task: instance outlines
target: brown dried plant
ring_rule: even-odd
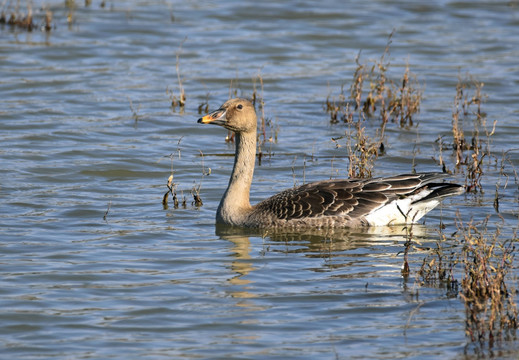
[[[383,126],[389,121],[398,122],[400,126],[413,126],[413,116],[419,112],[422,98],[422,90],[416,76],[410,71],[408,63],[398,85],[386,75],[390,66],[390,47],[394,31],[389,36],[385,49],[380,58],[370,63],[360,61],[360,51],[355,59],[356,67],[349,90],[349,98],[347,99],[344,93],[343,84],[337,100],[328,94],[325,104],[325,111],[330,114],[332,124],[341,121],[348,122],[353,121],[353,115],[357,112],[360,118],[361,113],[368,118],[373,118],[377,116],[377,110]]]
[[[182,41],[175,55],[176,57],[175,70],[176,70],[178,85],[178,96],[172,91],[168,88],[165,90],[170,97],[171,105],[172,110],[175,111],[178,106],[181,113],[183,113],[186,101],[186,97],[182,82],[180,71],[180,55],[182,51],[182,47],[184,43],[187,39],[187,37],[182,40]]]
[[[346,133],[347,138],[348,164],[348,177],[359,178],[367,178],[372,177],[373,173],[374,162],[378,155],[381,143],[381,141],[375,141],[368,136],[363,121],[357,121],[349,127]]]
[[[397,123],[401,126],[413,126],[413,116],[419,112],[422,93],[415,75],[411,73],[408,64],[398,87],[387,75],[390,66],[389,57],[393,33],[390,33],[385,50],[379,59],[371,63],[360,62],[360,52],[355,60],[357,66],[349,90],[349,96],[345,95],[343,84],[337,99],[329,94],[326,100],[324,108],[329,115],[332,123],[343,122],[349,124],[346,132],[348,157],[349,162],[348,175],[354,177],[371,177],[374,162],[384,147],[383,141],[386,126],[389,121]],[[375,132],[371,136],[367,134],[366,121],[377,117],[380,121],[380,128],[373,130],[370,126],[368,130]]]
[[[388,92],[387,97],[389,99],[388,111],[392,118],[399,121],[400,126],[407,126],[405,125],[413,126],[413,118],[414,114],[418,113],[420,109],[420,105],[422,97],[422,90],[418,88],[419,84],[416,75],[412,74],[409,69],[408,63],[401,81],[401,86],[397,88],[397,92]]]
[[[32,32],[36,26],[33,20],[32,2],[27,2],[27,6],[25,14],[21,8],[21,4],[19,0],[15,4],[15,9],[11,10],[10,11],[9,19],[6,14],[6,4],[9,9],[12,2],[7,3],[5,0],[2,5],[2,10],[0,14],[0,24],[7,24],[11,29],[16,28]]]
[[[514,338],[518,324],[518,312],[515,300],[515,289],[510,289],[507,279],[510,270],[514,268],[515,244],[518,239],[515,232],[512,239],[501,241],[499,226],[494,231],[488,228],[488,217],[482,224],[478,225],[471,221],[465,225],[458,219],[458,228],[463,246],[461,260],[463,264],[464,275],[461,281],[461,287],[460,296],[465,305],[466,319],[466,332],[470,339],[480,347],[492,349],[496,341],[507,340]]]
[[[175,153],[171,153],[168,157],[170,158],[171,164],[170,176],[169,177],[166,185],[169,190],[164,194],[162,202],[164,209],[168,209],[168,202],[169,194],[171,194],[175,209],[179,208],[179,201],[177,197],[176,189],[178,184],[173,182],[174,176],[174,170],[173,161],[175,157]],[[183,138],[184,137],[180,137],[178,141],[177,146],[178,159],[181,160],[181,151],[180,144]],[[184,201],[185,204],[185,198]]]
[[[447,294],[451,296],[457,296],[458,292],[458,282],[454,275],[455,271],[455,267],[459,262],[459,254],[455,252],[457,250],[456,246],[448,245],[448,239],[445,233],[440,230],[440,238],[436,243],[436,248],[431,250],[429,254],[423,259],[421,267],[417,274],[420,279],[420,284],[422,285],[435,286],[447,289]]]
[[[464,224],[458,214],[457,231],[449,237],[442,232],[436,248],[425,258],[417,275],[422,285],[446,286],[449,294],[459,296],[465,306],[465,329],[470,342],[476,346],[478,350],[492,349],[498,341],[514,339],[518,325],[519,317],[515,300],[516,290],[509,287],[511,282],[510,273],[514,268],[515,246],[518,239],[515,231],[511,239],[503,239],[499,226],[491,227],[488,223],[488,216],[482,223],[476,223],[472,220]]]
[[[494,135],[497,121],[494,121],[491,129],[488,128],[486,122],[486,114],[481,111],[481,106],[483,101],[486,96],[482,94],[483,83],[476,80],[470,75],[465,78],[459,76],[454,101],[454,108],[452,116],[452,127],[453,141],[452,148],[454,153],[456,170],[461,171],[466,170],[465,175],[467,192],[483,192],[483,187],[481,183],[483,172],[483,162],[486,157],[490,158],[491,154],[490,148],[491,138]],[[466,139],[466,135],[464,130],[464,126],[472,125],[472,137],[470,143]],[[486,137],[486,141],[482,140],[482,131]]]

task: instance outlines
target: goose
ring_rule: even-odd
[[[380,226],[416,223],[427,213],[433,209],[446,197],[464,193],[464,186],[442,181],[447,175],[443,173],[427,172],[367,179],[336,179],[313,182],[285,190],[251,207],[250,200],[250,191],[256,159],[257,119],[255,108],[249,100],[241,98],[235,98],[227,101],[218,109],[198,119],[198,123],[219,125],[235,133],[235,152],[234,165],[227,188],[219,204],[216,214],[216,223],[235,227],[258,228],[342,228],[366,226]]]

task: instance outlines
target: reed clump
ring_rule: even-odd
[[[370,178],[373,174],[374,162],[383,146],[382,138],[374,139],[367,134],[366,129],[364,125],[364,121],[356,121],[350,126],[346,132],[347,142],[346,144],[348,153],[348,177],[361,178]]]
[[[177,184],[173,182],[174,176],[174,165],[173,167],[175,155],[176,154],[172,153],[169,156],[171,163],[171,169],[166,186],[167,186],[168,190],[164,195],[162,201],[163,207],[165,210],[169,208],[168,201],[170,193],[173,201],[174,208],[178,210],[179,204],[179,200],[177,196]],[[177,145],[177,149],[178,159],[181,160],[181,155],[180,144],[182,140],[182,136],[178,141]],[[186,204],[186,200],[182,193],[182,202],[184,209]]]
[[[401,127],[414,126],[413,119],[419,111],[422,98],[422,91],[417,79],[407,65],[400,81],[396,82],[390,79],[387,74],[390,66],[389,56],[393,33],[391,33],[384,51],[380,58],[372,62],[361,62],[359,53],[355,60],[357,66],[348,93],[346,93],[343,84],[337,98],[328,95],[323,109],[329,114],[331,123],[338,123],[342,122],[348,124],[348,129],[345,134],[347,139],[348,162],[348,177],[371,177],[374,162],[380,153],[384,151],[384,143],[385,129],[388,122],[398,123]],[[369,135],[366,130],[366,124],[373,119],[380,119],[380,127],[374,131],[375,135]]]
[[[345,94],[343,85],[337,99],[328,95],[324,108],[329,115],[331,123],[350,122],[357,118],[378,118],[384,125],[389,121],[397,123],[401,126],[414,126],[413,118],[420,110],[420,105],[422,98],[422,86],[418,81],[416,75],[411,72],[407,63],[404,73],[398,82],[391,80],[387,75],[390,65],[389,59],[393,33],[391,33],[384,51],[380,58],[371,62],[361,62],[359,53],[355,60],[357,66],[349,90],[349,95]]]
[[[380,152],[384,150],[382,130],[378,136],[371,137],[366,130],[366,116],[360,112],[358,117],[354,117],[353,113],[351,112],[340,116],[346,116],[352,121],[347,121],[347,128],[345,131],[345,135],[331,139],[337,148],[344,147],[340,144],[339,140],[346,138],[346,145],[348,165],[348,177],[361,178],[367,178],[372,177],[373,172],[374,163]],[[350,109],[349,104],[345,108]]]
[[[487,115],[482,110],[482,105],[487,96],[482,93],[484,83],[476,80],[468,73],[466,77],[459,76],[453,105],[452,122],[452,143],[444,142],[442,138],[438,138],[440,152],[452,149],[454,161],[454,171],[464,173],[467,191],[475,193],[483,193],[483,187],[481,183],[483,175],[483,165],[486,158],[489,162],[492,157],[491,148],[491,139],[495,132],[497,121],[494,121],[492,127],[487,126]],[[445,171],[451,172],[447,168],[443,158],[441,156],[439,161]],[[465,129],[469,129],[470,133]]]
[[[457,231],[449,237],[442,233],[436,248],[425,258],[417,275],[422,285],[446,286],[451,295],[459,296],[465,306],[465,331],[471,343],[476,345],[479,351],[490,350],[499,342],[515,339],[519,319],[515,297],[517,290],[509,287],[510,282],[509,275],[514,268],[515,248],[518,238],[515,231],[511,239],[503,239],[499,226],[491,228],[488,223],[488,217],[479,224],[472,221],[464,224],[458,215]],[[451,243],[449,249],[445,251],[445,244]]]
[[[174,208],[177,209],[179,206],[179,202],[176,191],[177,184],[173,183],[173,174],[171,174],[168,179],[167,184],[168,191],[164,194],[162,201],[162,202],[164,209],[168,209],[169,208],[168,201],[170,193],[173,201]],[[184,202],[185,204],[185,199]]]
[[[424,257],[420,268],[417,274],[420,280],[420,284],[423,286],[433,286],[447,289],[447,295],[456,297],[458,294],[459,283],[455,276],[455,268],[459,261],[459,256],[456,245],[452,246],[448,246],[448,244],[446,233],[440,232],[440,240],[437,241],[435,249],[430,249],[428,256]]]
[[[179,185],[173,182],[174,176],[173,159],[177,156],[173,153],[169,155],[171,162],[171,173],[169,177],[166,185],[168,190],[164,195],[162,199],[162,203],[165,210],[169,208],[169,196],[171,196],[173,203],[173,207],[177,210],[180,206],[185,209],[187,206],[187,201],[184,195],[183,191],[181,191],[181,202],[177,194],[177,186]],[[190,191],[193,198],[192,206],[199,207],[203,206],[203,201],[200,194],[202,185],[203,177],[211,175],[211,168],[205,168],[204,163],[204,159],[203,154],[201,151],[200,153],[202,160],[202,177],[199,183],[195,182],[193,186]],[[178,142],[177,147],[178,159],[181,159],[181,155],[180,144],[182,140],[182,136]]]
[[[55,24],[53,20],[53,12],[49,9],[44,7],[33,12],[32,1],[27,1],[26,5],[22,6],[22,0],[17,0],[13,7],[14,1],[3,1],[1,10],[0,11],[0,25],[7,25],[11,30],[18,29],[29,32],[39,29],[45,32],[49,32],[55,28]]]
[[[22,10],[22,7],[19,0],[18,0],[15,5],[14,9],[10,9],[6,8],[6,1],[3,2],[2,10],[0,12],[0,24],[6,25],[13,29],[15,28],[24,30],[30,32],[37,28],[37,25],[34,21],[33,15],[33,11],[31,3],[27,3],[26,10]],[[42,27],[42,29],[46,29],[46,27]],[[9,1],[8,5],[12,4]],[[49,26],[48,31],[51,27]]]
[[[515,234],[511,240],[501,241],[499,227],[492,231],[487,226],[488,218],[479,226],[472,221],[464,225],[459,219],[458,229],[463,229],[460,233],[463,245],[461,259],[464,271],[461,283],[460,296],[465,305],[466,321],[465,328],[468,337],[481,348],[492,349],[497,341],[514,339],[518,323],[518,313],[515,301],[515,289],[510,289],[507,283],[507,276],[513,268],[515,245],[518,239]]]
[[[201,183],[197,185],[196,184],[194,185],[191,191],[192,197],[193,195],[193,200],[192,204],[196,207],[200,207],[204,204],[200,195]]]

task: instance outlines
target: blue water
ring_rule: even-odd
[[[519,78],[519,7],[515,2],[453,1],[419,2],[265,1],[191,2],[134,0],[122,2],[79,2],[31,2],[37,30],[31,31],[0,24],[0,286],[1,357],[22,359],[73,358],[367,359],[425,359],[498,356],[485,348],[482,356],[465,333],[465,310],[461,299],[440,286],[422,284],[417,271],[440,239],[439,228],[442,222],[449,246],[455,246],[456,219],[480,222],[488,215],[490,232],[500,226],[503,240],[514,239],[518,221],[518,146],[517,105]],[[386,152],[375,161],[374,176],[416,171],[440,171],[437,138],[452,141],[451,123],[458,77],[484,83],[482,108],[489,133],[497,119],[481,181],[483,192],[449,199],[415,228],[409,258],[411,273],[407,279],[402,274],[405,228],[286,234],[249,232],[225,233],[214,227],[214,213],[228,180],[234,148],[222,129],[197,124],[200,104],[215,109],[232,94],[251,96],[254,91],[265,100],[265,116],[270,120],[261,166],[257,166],[251,199],[253,203],[294,184],[347,175],[347,139],[330,140],[345,135],[346,124],[332,124],[324,106],[327,96],[338,98],[342,84],[348,92],[356,66],[355,57],[368,64],[380,59],[392,31],[388,76],[398,83],[408,63],[424,94],[414,126],[404,128],[389,122],[385,137]],[[161,203],[172,168],[182,207],[165,209]],[[456,171],[452,151],[444,149],[442,154],[454,182],[465,183],[465,170]],[[186,97],[185,109],[171,109],[171,94],[179,97],[176,59]],[[499,358],[515,358],[516,342],[501,343]],[[47,33],[39,29],[46,9],[53,12],[53,29]],[[474,115],[470,113],[463,119],[467,140],[472,137]],[[192,188],[200,186],[201,208],[193,204]],[[507,278],[512,287],[517,285],[517,264]],[[0,10],[8,14],[16,10],[14,2],[6,2]],[[374,132],[379,125],[375,119],[366,121],[367,132]],[[493,207],[497,188],[500,212]],[[20,13],[26,12],[27,2],[21,1]],[[475,89],[466,90],[469,100]]]

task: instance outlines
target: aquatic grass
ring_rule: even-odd
[[[455,272],[456,266],[459,262],[459,256],[457,244],[452,245],[448,242],[452,235],[448,237],[442,230],[441,225],[439,234],[440,238],[436,243],[436,247],[429,249],[429,254],[423,258],[421,266],[417,273],[418,280],[421,286],[431,286],[446,289],[448,297],[456,297],[458,294],[459,283],[455,276]]]
[[[338,96],[338,100],[331,96],[330,92],[327,97],[324,106],[324,111],[330,115],[330,122],[335,125],[341,121],[347,123],[351,123],[353,120],[353,112],[350,108],[350,102],[348,102],[344,93],[344,84],[340,86],[342,87]]]
[[[369,136],[366,130],[366,117],[364,113],[359,112],[358,117],[354,117],[353,112],[341,114],[342,118],[350,119],[347,123],[347,128],[344,136],[335,137],[331,139],[337,149],[343,147],[338,140],[346,139],[345,147],[347,152],[348,168],[348,177],[361,178],[367,178],[372,177],[375,159],[378,157],[379,151],[383,146],[381,135],[375,139]],[[349,104],[347,104],[344,109],[350,110]]]
[[[499,225],[489,226],[489,217],[478,223],[473,220],[465,223],[458,214],[456,225],[456,232],[448,236],[440,230],[440,238],[436,243],[436,248],[430,250],[429,254],[423,259],[422,264],[417,274],[417,279],[421,286],[433,286],[447,289],[447,296],[458,296],[465,306],[465,328],[466,334],[471,344],[475,345],[477,351],[482,352],[493,349],[497,342],[515,339],[519,319],[515,297],[517,290],[510,288],[510,273],[514,269],[515,245],[518,239],[515,231],[510,239],[503,239]]]
[[[1,10],[0,11],[0,24],[8,26],[11,30],[16,29],[20,29],[29,32],[39,29],[44,32],[49,32],[57,27],[56,26],[53,20],[53,12],[48,7],[48,5],[44,5],[40,12],[36,11],[35,15],[32,7],[32,1],[26,1],[25,12],[20,0],[18,0],[12,9],[12,1],[3,1]],[[70,7],[66,4],[67,7]]]
[[[14,9],[9,9],[11,6],[11,2],[4,1],[2,7],[0,14],[0,24],[7,24],[11,28],[17,28],[25,30],[29,32],[33,31],[37,25],[34,23],[33,16],[32,3],[27,1],[26,7],[26,11],[21,10],[21,4],[20,0],[18,0],[15,5]],[[7,7],[7,13],[11,13],[8,17],[6,14],[6,5]]]
[[[169,177],[168,178],[166,186],[167,186],[168,190],[164,195],[162,201],[163,206],[165,210],[168,209],[168,199],[170,194],[171,194],[175,210],[176,208],[177,210],[179,203],[176,192],[177,184],[173,182],[174,177],[173,164],[173,157],[174,157],[173,153],[169,155],[171,162],[171,173]],[[180,139],[179,142],[180,144]],[[179,155],[180,157],[180,152]]]
[[[178,208],[178,200],[176,194],[176,184],[173,183],[173,174],[171,174],[168,179],[166,186],[167,186],[168,190],[164,195],[162,201],[163,206],[165,210],[169,208],[168,203],[169,193],[170,195],[171,193],[174,204],[174,208]]]
[[[169,89],[169,87],[166,88],[166,92],[170,98],[170,102],[172,110],[175,111],[178,106],[180,113],[183,113],[186,102],[186,96],[182,82],[182,78],[180,72],[180,55],[182,51],[182,47],[187,38],[186,36],[181,42],[178,49],[175,54],[176,59],[175,66],[178,84],[178,94]]]
[[[389,56],[394,30],[389,36],[384,51],[379,59],[361,63],[360,51],[355,59],[356,67],[347,97],[342,84],[337,100],[329,93],[325,102],[324,109],[330,116],[330,122],[335,123],[342,121],[348,123],[353,121],[355,117],[378,118],[382,122],[381,134],[383,138],[385,125],[389,121],[397,123],[402,127],[407,126],[413,126],[413,118],[419,111],[422,98],[422,87],[417,78],[411,71],[408,62],[401,80],[396,82],[389,78],[387,74],[390,66]]]
[[[177,196],[177,186],[179,185],[173,182],[174,176],[174,170],[173,161],[176,156],[175,153],[172,153],[167,156],[170,158],[171,166],[170,174],[166,185],[168,190],[164,195],[162,199],[163,208],[166,210],[169,209],[168,200],[170,193],[172,198],[174,208],[177,209],[179,208],[179,200]],[[184,137],[180,137],[177,143],[177,149],[178,159],[181,160],[181,149],[180,144],[183,138]],[[182,204],[183,208],[186,208],[186,199],[184,195],[182,190],[181,192],[182,196]],[[198,198],[199,194],[200,188],[198,188]]]
[[[348,166],[348,177],[357,178],[367,178],[372,177],[373,172],[374,162],[379,153],[379,150],[384,147],[380,141],[375,141],[366,134],[365,127],[362,122],[355,122],[354,124],[350,124],[345,132],[345,136],[336,137],[331,139],[337,149],[344,146],[340,144],[339,140],[346,138],[346,143]],[[332,163],[332,170],[333,168],[333,161]]]
[[[462,101],[464,94],[464,90],[465,86],[461,83],[461,78],[458,78],[458,83],[456,87],[456,94],[454,98],[454,109],[452,115],[452,126],[453,144],[452,146],[456,156],[456,161],[455,166],[460,166],[464,160],[463,151],[468,149],[468,146],[466,142],[460,118],[461,107]]]
[[[491,158],[491,139],[495,132],[497,120],[493,122],[492,128],[489,128],[486,123],[486,114],[481,110],[483,101],[487,97],[482,93],[483,83],[477,80],[469,74],[464,77],[458,76],[458,82],[456,86],[456,93],[454,99],[454,106],[452,116],[452,148],[455,160],[454,168],[460,172],[465,172],[465,177],[467,192],[480,193],[484,191],[481,182],[483,174],[483,165],[485,158]],[[472,137],[470,142],[466,140],[466,132],[463,127],[471,126]],[[486,141],[482,140],[482,131],[486,137]],[[444,146],[440,145],[440,149]]]
[[[196,185],[198,184],[193,185],[193,187],[191,191],[192,197],[193,195],[193,202],[192,204],[196,207],[201,207],[203,204],[203,202],[200,195],[201,183],[200,184]]]
[[[205,167],[204,162],[204,155],[203,153],[200,149],[199,151],[201,159],[202,173],[200,181],[197,185],[195,181],[195,183],[192,188],[191,193],[193,197],[193,204],[197,207],[203,206],[203,202],[201,198],[200,193],[201,188],[204,177],[211,175],[212,170],[208,166],[208,168]]]
[[[379,59],[371,62],[361,62],[359,53],[355,59],[356,67],[349,89],[349,94],[345,95],[344,83],[341,87],[338,98],[328,95],[323,108],[330,116],[330,122],[336,124],[342,121],[349,126],[345,133],[348,162],[348,177],[371,177],[374,163],[379,154],[383,152],[385,147],[384,142],[386,125],[389,121],[397,123],[402,127],[413,126],[413,117],[419,112],[422,95],[421,87],[416,76],[410,71],[408,63],[398,86],[393,80],[388,78],[387,73],[390,66],[389,58],[391,42],[394,32],[389,35],[385,49]],[[370,128],[374,135],[368,135],[366,124],[372,119],[380,119],[380,127],[374,130]]]
[[[435,155],[431,156],[432,160],[436,162],[442,169],[442,172],[452,174],[452,171],[448,169],[448,168],[444,159],[443,155],[443,151],[444,149],[448,149],[445,144],[443,138],[443,136],[439,135],[435,142],[437,145],[438,159],[434,156]]]
[[[76,20],[75,19],[76,4],[74,0],[65,0],[65,6],[67,10],[67,22],[69,30],[72,29],[72,25],[74,24]]]
[[[500,224],[489,226],[489,217],[478,223],[473,220],[464,223],[458,213],[455,233],[448,236],[442,232],[435,248],[423,261],[417,276],[420,280],[421,285],[446,286],[451,290],[455,290],[465,307],[465,328],[468,339],[478,353],[491,352],[498,342],[515,339],[518,322],[518,314],[515,299],[516,289],[510,289],[510,272],[514,268],[515,244],[518,239],[515,231],[510,239],[503,239]],[[495,158],[491,151],[492,136],[495,132],[497,121],[493,122],[492,126],[487,126],[487,115],[481,110],[486,96],[482,92],[484,84],[468,74],[464,77],[459,76],[454,99],[452,118],[452,143],[445,141],[444,137],[438,137],[439,159],[434,159],[441,165],[444,172],[450,172],[444,160],[443,151],[452,150],[453,171],[464,174],[467,192],[483,193],[483,164],[488,163]],[[517,180],[515,168],[504,152],[501,161],[500,177],[496,185],[494,201],[494,209],[499,213],[499,188],[506,188],[509,176],[505,169],[508,163],[512,164],[512,172]],[[505,184],[501,187],[502,176],[506,177]]]
[[[411,73],[409,69],[409,64],[407,64],[406,69],[401,80],[401,86],[397,88],[396,92],[390,89],[387,94],[387,98],[389,99],[388,110],[389,113],[395,121],[398,121],[401,127],[414,125],[413,120],[413,116],[419,112],[423,93],[419,83],[415,74]]]
[[[43,28],[46,32],[50,32],[53,28],[54,27],[53,22],[53,14],[51,10],[47,9],[45,12],[45,16]]]
[[[464,272],[461,282],[460,296],[465,305],[466,321],[465,327],[467,335],[480,349],[492,349],[497,341],[514,339],[518,325],[518,313],[515,298],[516,290],[508,287],[507,276],[514,267],[515,245],[518,239],[515,232],[512,239],[503,241],[499,238],[501,234],[499,226],[492,230],[488,229],[488,217],[480,224],[476,224],[473,220],[465,224],[459,218],[458,227],[463,247],[461,259]]]
[[[403,265],[401,270],[401,274],[403,278],[407,281],[408,278],[410,273],[409,259],[409,251],[413,243],[413,228],[412,223],[410,226],[406,226],[405,228],[406,232],[406,242],[404,243],[403,260]]]
[[[367,178],[372,177],[373,173],[374,162],[378,155],[378,151],[382,144],[382,140],[374,140],[367,135],[365,126],[363,126],[363,122],[357,120],[346,132],[347,136],[348,162],[348,177],[363,178]]]
[[[37,7],[33,12],[33,0],[27,0],[23,1],[19,0],[15,1],[3,0],[0,11],[0,25],[6,25],[11,30],[18,29],[30,32],[38,29],[43,32],[50,32],[57,28],[54,14],[49,5],[44,3],[41,7]],[[58,4],[52,4],[52,8],[57,12],[63,12],[66,16],[65,20],[70,30],[76,22],[76,12],[79,7],[78,2],[73,0],[66,0],[62,2],[63,8],[58,8]],[[91,0],[85,0],[84,7],[88,7],[92,4]],[[104,9],[107,3],[103,0],[99,5],[100,8]],[[110,9],[113,10],[113,3]]]

